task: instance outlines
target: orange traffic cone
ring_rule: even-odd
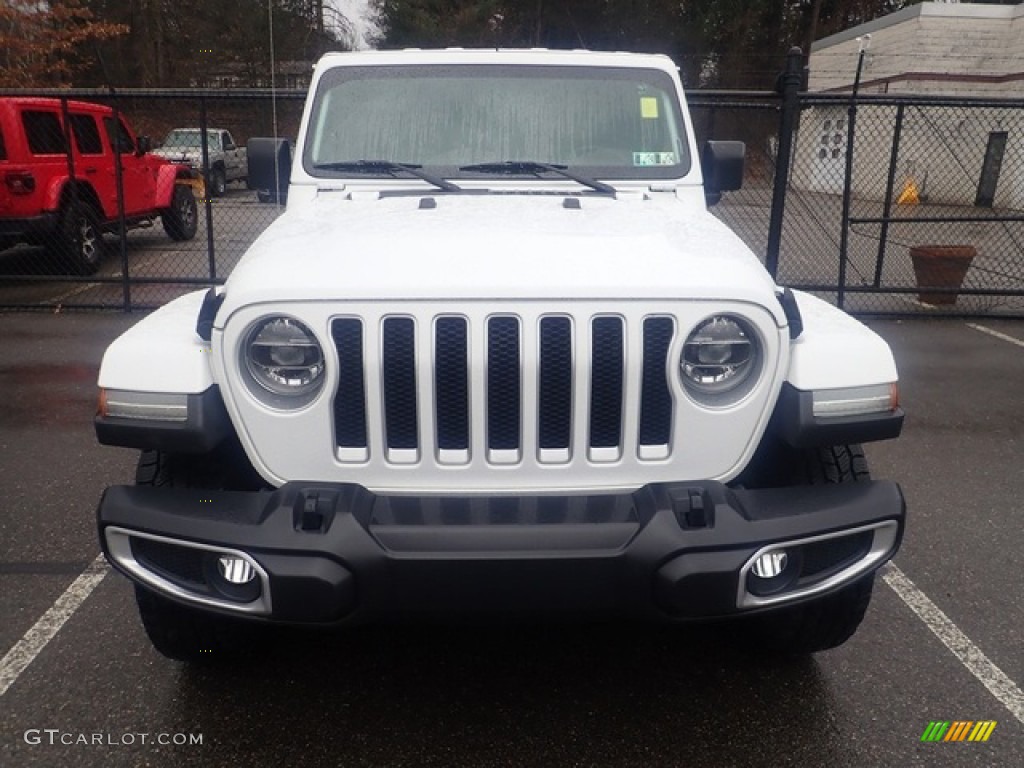
[[[919,204],[920,200],[919,190],[913,178],[908,178],[905,183],[904,187],[896,202],[901,205],[914,205]]]

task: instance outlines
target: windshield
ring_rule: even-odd
[[[688,172],[690,164],[685,126],[672,79],[663,71],[631,68],[491,65],[487,66],[339,67],[326,72],[318,86],[303,158],[304,168],[315,177],[344,176],[344,171],[328,169],[328,165],[368,159],[418,164],[456,178],[481,178],[481,173],[464,166],[512,161],[564,166],[580,174],[619,179],[679,178]]]
[[[199,148],[201,145],[201,133],[199,129],[174,129],[166,136],[163,146],[167,148]],[[207,131],[207,136],[208,146],[212,148],[218,146],[216,132],[211,131]]]

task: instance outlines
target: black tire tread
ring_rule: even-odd
[[[789,655],[806,655],[838,647],[848,640],[855,633],[862,621],[869,605],[874,583],[874,574],[870,574],[835,593],[761,617],[754,617],[754,628],[758,646],[774,653]]]
[[[875,577],[872,572],[836,592],[802,603],[751,618],[752,641],[758,649],[786,655],[805,655],[834,648],[842,644],[854,634],[864,618],[872,593]],[[800,452],[793,463],[791,482],[797,485],[821,485],[871,481],[868,463],[862,447],[854,444],[823,447]]]
[[[146,633],[154,647],[163,655],[174,660],[204,664],[223,663],[259,646],[260,629],[243,621],[199,610],[175,602],[136,584],[135,593],[140,617]],[[136,485],[164,488],[184,487],[222,489],[252,487],[254,474],[248,466],[240,469],[231,462],[233,454],[228,449],[212,455],[176,455],[148,449],[140,455],[136,470]]]
[[[175,660],[193,663],[212,664],[228,661],[251,646],[252,628],[232,619],[199,612],[171,601],[143,587],[135,585],[136,601],[143,626],[152,644],[162,655]]]
[[[89,220],[97,235],[96,246],[98,250],[96,262],[86,262],[81,257],[77,235],[77,225],[74,220],[76,203],[65,201],[60,210],[56,235],[56,253],[72,275],[87,276],[97,273],[103,258],[104,246],[99,214],[91,202],[81,201],[77,203],[78,210]]]
[[[834,484],[850,482],[865,482],[870,480],[870,473],[863,449],[858,445],[837,445],[809,451],[804,455],[804,483],[811,485]]]
[[[221,197],[226,193],[227,183],[226,171],[220,166],[216,166],[211,169],[210,178],[210,182],[208,186],[208,192],[210,197],[215,198]]]

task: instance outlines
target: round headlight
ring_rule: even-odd
[[[710,318],[701,323],[688,337],[683,348],[680,366],[683,383],[693,395],[713,397],[736,392],[745,384],[754,382],[752,375],[758,367],[759,353],[755,334],[746,322],[737,317],[726,315],[718,315]]]
[[[287,399],[286,404],[295,406],[308,403],[323,385],[325,368],[323,351],[312,332],[302,323],[292,318],[281,316],[262,319],[249,332],[244,349],[244,363],[251,380],[268,393]]]

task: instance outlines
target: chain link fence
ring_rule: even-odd
[[[743,188],[724,194],[721,201],[710,210],[722,220],[761,258],[765,259],[768,226],[772,210],[773,192],[778,146],[778,134],[780,114],[780,99],[776,94],[760,92],[698,91],[687,95],[699,148],[708,140],[728,140],[743,141],[746,147]]]
[[[812,289],[852,312],[877,314],[934,313],[975,315],[1024,314],[1024,105],[1018,100],[995,101],[942,99],[861,97],[852,105],[848,97],[804,96],[801,101],[800,127],[795,138],[778,280],[784,284]],[[852,170],[847,176],[847,153],[852,151]]]
[[[728,194],[712,210],[774,269],[769,230],[777,230],[777,281],[808,290],[851,311],[866,314],[939,314],[1024,316],[1024,106],[1020,102],[860,96],[854,104],[848,96],[802,94],[787,101],[774,93],[697,91],[689,94],[697,139],[732,139],[747,143],[745,188]],[[191,89],[178,91],[0,93],[4,96],[62,97],[111,106],[137,132],[159,146],[173,129],[207,130],[207,153],[171,155],[198,177],[188,183],[195,201],[196,231],[188,238],[168,236],[163,215],[135,217],[130,209],[136,152],[122,153],[125,216],[106,216],[95,273],[68,264],[69,238],[80,248],[74,226],[56,227],[34,238],[11,238],[9,210],[0,207],[0,307],[149,309],[197,287],[221,283],[251,243],[283,210],[247,187],[242,175],[225,171],[222,190],[217,169],[220,131],[227,131],[240,148],[252,137],[275,135],[295,140],[305,92]],[[108,186],[115,185],[109,168],[79,153],[68,168],[66,144],[91,140],[63,118],[66,107],[50,107],[58,124],[42,154],[84,183],[102,173]],[[18,191],[20,166],[11,157],[15,142],[8,136],[0,146],[0,195]],[[776,178],[777,160],[787,137],[778,134],[786,108],[800,117],[785,149],[792,156],[786,180]],[[0,117],[0,130],[11,132],[10,120]]]
[[[295,142],[305,91],[189,90],[175,91],[130,91],[114,94],[100,91],[2,92],[0,98],[0,183],[7,185],[0,193],[0,306],[43,309],[86,308],[152,309],[198,287],[221,283],[254,240],[284,209],[247,185],[246,143],[250,137],[279,135]],[[194,203],[192,227],[175,219],[175,193],[162,178],[173,167]],[[47,191],[56,184],[68,188],[59,197]],[[112,112],[87,108],[82,103],[107,106]]]

